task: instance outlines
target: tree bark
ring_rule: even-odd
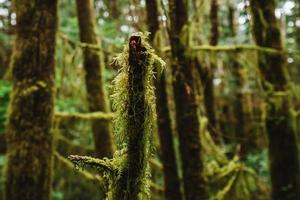
[[[232,73],[234,85],[233,92],[233,106],[235,118],[234,123],[235,121],[235,140],[232,142],[236,142],[240,144],[240,156],[243,161],[246,155],[250,150],[254,150],[256,146],[256,134],[254,128],[254,123],[252,108],[251,96],[243,91],[243,89],[246,83],[246,78],[245,73],[242,66],[238,61],[239,56],[239,52],[234,52],[230,56],[231,60],[230,65],[230,69]],[[228,17],[228,22],[230,30],[230,36],[234,39],[236,36],[236,29],[237,31],[235,20],[235,11],[234,6],[230,3],[228,10],[229,10]]]
[[[1,133],[0,134],[0,155],[5,153],[6,151],[6,141],[5,134]]]
[[[7,163],[6,168],[5,199],[10,200],[48,200],[52,199],[51,194],[52,186],[52,166],[53,136],[51,132],[52,119],[53,115],[54,82],[55,70],[54,64],[55,44],[55,38],[57,23],[57,1],[53,0],[37,1],[38,0],[28,1],[15,0],[14,2],[17,19],[17,33],[12,61],[13,89],[11,99],[11,109],[9,114],[6,137],[7,141]]]
[[[182,196],[180,188],[180,182],[177,167],[173,137],[173,131],[172,129],[170,112],[168,104],[168,98],[167,89],[166,74],[164,71],[159,78],[155,81],[156,91],[156,101],[157,121],[161,153],[163,166],[164,176],[164,192],[166,199],[171,200],[181,200]],[[159,29],[158,12],[158,6],[156,0],[146,0],[147,16],[148,28],[150,32],[150,40],[152,44],[156,34]]]
[[[231,56],[232,60],[230,65],[232,73],[234,83],[233,96],[233,106],[235,121],[234,119],[235,131],[235,138],[237,143],[240,144],[240,150],[239,154],[242,160],[244,159],[246,155],[250,150],[254,150],[255,142],[255,136],[253,130],[253,116],[251,110],[251,100],[250,96],[243,91],[245,84],[245,74],[243,71],[242,67],[239,62],[235,60],[238,56],[238,52]]]
[[[186,45],[180,38],[184,25],[187,24],[188,19],[187,14],[187,7],[184,0],[169,0],[169,7],[171,27],[171,32],[170,37],[172,57],[174,62],[172,67],[173,73],[173,84],[176,107],[176,120],[179,138],[181,159],[182,163],[183,178],[185,198],[189,200],[206,199],[207,195],[206,190],[206,184],[202,173],[203,171],[203,163],[201,155],[201,148],[199,132],[200,124],[198,114],[198,107],[196,99],[194,84],[193,69],[194,65],[192,65],[193,61],[188,55]]]
[[[148,29],[150,31],[150,35],[149,39],[152,43],[154,39],[156,33],[159,29],[158,13],[158,9],[157,0],[146,0],[147,17]]]
[[[149,61],[148,60],[149,56],[146,51],[147,51],[143,44],[140,36],[131,36],[129,43],[129,55],[128,60],[129,64],[128,77],[128,98],[128,108],[127,113],[128,117],[127,128],[128,137],[127,140],[127,159],[126,164],[118,181],[116,188],[113,193],[113,199],[118,200],[118,199],[127,200],[138,200],[141,192],[145,192],[142,189],[146,175],[147,161],[149,158],[149,139],[146,132],[146,126],[145,128],[147,114],[146,113],[147,106],[145,101],[146,95],[145,81],[146,79],[146,68]]]
[[[293,109],[291,102],[291,96],[289,78],[286,67],[286,57],[282,54],[269,54],[260,52],[259,57],[259,67],[264,79],[264,87],[265,91],[268,95],[266,100],[268,104],[266,120],[266,126],[269,142],[269,156],[272,187],[272,197],[276,200],[293,200],[300,199],[299,168],[299,163],[297,143],[297,131],[295,125],[295,120],[292,113]],[[259,0],[251,0],[250,3],[253,21],[253,33],[256,44],[260,46],[274,48],[278,50],[283,50],[280,30],[275,15],[276,1],[274,0],[263,1]]]
[[[298,25],[297,27],[295,24],[295,35],[296,44],[298,48],[298,53],[300,50],[300,26]],[[294,18],[296,18],[295,23],[296,25],[297,21],[300,20],[300,0],[296,1],[298,0],[295,1],[296,7],[295,5],[295,10],[296,14],[295,12],[296,17]],[[298,24],[300,22],[298,21]]]
[[[92,112],[102,111],[103,112],[108,112],[110,111],[107,97],[104,86],[103,74],[104,68],[103,57],[101,53],[97,51],[88,48],[84,48],[83,51],[84,60],[85,78],[85,84],[87,92],[87,97],[89,105],[89,110]],[[93,7],[93,0],[76,0],[77,13],[80,32],[80,41],[86,43],[100,46],[101,44],[96,32],[96,28],[94,12]],[[114,147],[112,139],[112,129],[111,122],[99,120],[95,120],[92,124],[92,128],[97,156],[101,158],[104,157],[112,157],[114,151]]]
[[[200,71],[200,78],[202,82],[203,88],[204,103],[207,119],[208,117],[208,129],[212,136],[212,137],[216,143],[222,143],[222,139],[220,135],[220,131],[218,125],[216,117],[215,100],[213,80],[214,79],[215,63],[211,62],[209,67],[203,65],[199,63],[198,63]],[[210,16],[210,21],[211,25],[210,34],[210,45],[215,46],[217,45],[219,36],[219,32],[218,27],[219,29],[218,10],[219,8],[217,0],[213,0],[211,1]]]

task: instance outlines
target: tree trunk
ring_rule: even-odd
[[[121,3],[117,1],[119,0],[106,0],[106,4],[108,7],[110,14],[113,19],[117,19],[119,18],[121,13],[118,6],[118,3]]]
[[[231,59],[230,64],[230,69],[232,73],[234,83],[233,94],[233,106],[235,118],[235,142],[240,143],[240,155],[241,159],[244,159],[246,155],[250,150],[254,150],[256,139],[256,134],[254,128],[254,123],[252,108],[251,96],[243,91],[243,89],[247,81],[243,67],[238,61],[240,53],[234,51],[230,56]],[[234,39],[236,35],[235,10],[233,5],[229,5],[228,22],[230,29],[230,36]]]
[[[5,134],[1,133],[0,134],[0,155],[3,154],[7,153],[6,152],[6,143]]]
[[[296,43],[298,50],[298,54],[300,50],[300,28],[299,24],[298,24],[299,25],[295,25],[295,36]],[[297,1],[297,0],[295,2],[296,5],[294,11],[295,9],[296,21],[295,19],[295,24],[297,23],[297,19],[298,21],[298,23],[299,23],[300,17],[300,0]]]
[[[215,63],[211,62],[209,67],[203,65],[199,63],[200,74],[200,78],[202,82],[203,88],[204,103],[207,119],[208,117],[208,129],[212,136],[212,137],[216,143],[222,143],[222,140],[220,134],[219,128],[217,122],[216,115],[215,102],[214,87],[213,83],[214,75],[215,67],[216,69]],[[211,24],[210,37],[210,45],[215,46],[217,45],[219,36],[219,32],[218,28],[219,24],[218,17],[218,8],[219,8],[217,0],[213,0],[211,1],[210,20]]]
[[[156,33],[159,29],[158,13],[158,9],[157,0],[146,0],[147,17],[148,29],[150,33],[149,41],[150,40],[152,43],[153,41]]]
[[[85,78],[85,82],[87,93],[87,97],[89,105],[89,110],[92,112],[102,111],[103,112],[109,112],[108,100],[105,92],[103,76],[104,65],[103,62],[103,57],[101,53],[97,51],[87,48],[83,49],[84,60]],[[101,44],[96,32],[96,28],[94,12],[93,7],[93,0],[76,0],[77,11],[80,33],[80,41],[88,44],[100,46]],[[104,157],[112,157],[114,150],[112,138],[112,129],[110,121],[96,120],[92,122],[92,128],[97,156],[101,158]]]
[[[171,27],[171,31],[170,38],[172,55],[174,63],[172,68],[173,72],[173,84],[176,107],[176,119],[179,138],[181,159],[182,163],[183,179],[185,196],[187,200],[206,199],[207,195],[206,190],[206,184],[202,173],[203,171],[203,163],[201,155],[201,148],[199,132],[200,124],[198,113],[198,107],[195,94],[193,71],[194,64],[192,65],[193,61],[187,54],[187,50],[186,46],[180,38],[181,33],[185,24],[187,24],[188,19],[187,14],[187,7],[184,0],[169,0],[169,7]]]
[[[55,38],[57,23],[57,0],[35,1],[27,1],[15,0],[15,10],[17,17],[17,34],[12,61],[13,89],[11,99],[11,109],[9,114],[6,137],[7,141],[7,160],[5,190],[5,199],[10,200],[48,200],[52,199],[51,194],[52,186],[52,166],[53,136],[51,132],[53,113],[54,82],[55,70],[54,64]]]
[[[126,126],[127,142],[127,160],[121,175],[116,185],[113,195],[113,199],[118,200],[120,199],[125,200],[136,200],[141,199],[144,187],[147,170],[149,155],[149,136],[147,130],[147,118],[149,106],[146,101],[146,91],[147,71],[146,67],[149,67],[149,55],[146,48],[144,47],[142,39],[140,36],[131,36],[129,43],[129,51],[128,62],[129,64],[127,86],[128,88],[127,113],[128,120]]]
[[[233,99],[233,105],[234,113],[235,121],[234,119],[235,129],[235,135],[236,141],[240,146],[240,155],[241,159],[244,159],[246,155],[250,150],[254,150],[255,143],[256,139],[253,130],[253,116],[251,110],[251,100],[250,96],[243,91],[245,84],[246,80],[245,74],[242,67],[239,62],[235,60],[238,56],[238,52],[231,56],[232,62],[230,63],[231,67],[232,75],[234,80]]]
[[[237,29],[236,29],[235,8],[233,4],[230,4],[228,7],[228,18],[230,33],[229,35],[232,37],[235,37],[236,35]]]
[[[293,200],[300,199],[299,170],[299,162],[297,144],[297,131],[294,124],[295,120],[293,114],[293,107],[291,103],[291,96],[289,77],[286,67],[286,57],[282,54],[273,54],[260,52],[259,59],[259,67],[264,79],[264,87],[265,91],[268,95],[266,100],[268,104],[266,120],[266,126],[269,142],[269,154],[273,199],[284,200],[289,199]],[[278,50],[282,50],[282,45],[280,29],[275,16],[276,1],[274,0],[263,1],[259,0],[250,0],[253,22],[253,33],[256,44],[260,46],[274,48]]]
[[[175,149],[173,139],[173,133],[172,129],[170,112],[168,104],[167,84],[166,79],[166,74],[164,71],[155,83],[156,89],[156,105],[158,129],[159,134],[160,146],[162,157],[164,176],[164,185],[165,190],[164,191],[166,199],[171,200],[182,200],[182,195],[180,189],[180,183],[179,176],[177,170],[177,166],[175,153]],[[148,28],[150,32],[150,40],[152,44],[154,39],[155,35],[159,29],[158,12],[158,6],[156,0],[146,0],[147,16]]]

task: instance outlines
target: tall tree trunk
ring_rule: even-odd
[[[259,67],[262,73],[264,80],[265,91],[268,95],[267,100],[268,105],[266,119],[266,126],[269,142],[269,155],[271,176],[272,188],[272,195],[273,199],[280,200],[292,199],[293,200],[300,199],[299,172],[299,162],[296,135],[297,137],[297,131],[294,124],[295,120],[293,114],[293,107],[291,103],[291,96],[289,77],[286,67],[286,57],[282,54],[273,54],[260,52],[259,59]],[[275,16],[276,1],[274,0],[263,1],[259,0],[250,0],[253,22],[253,34],[257,45],[264,47],[274,48],[278,50],[282,50],[282,45],[280,29]]]
[[[215,46],[218,44],[219,35],[219,31],[218,29],[219,27],[218,12],[219,9],[218,0],[211,0],[210,15],[211,30],[210,31],[210,45]]]
[[[101,53],[86,47],[83,51],[84,59],[85,79],[85,83],[87,91],[87,97],[89,105],[89,110],[92,112],[100,111],[105,112],[109,112],[108,100],[105,92],[103,76],[104,65],[103,62],[103,57]],[[93,5],[93,0],[76,0],[77,11],[80,33],[80,41],[88,44],[100,46],[100,41],[97,35]],[[97,156],[102,157],[112,157],[114,149],[112,138],[112,129],[110,121],[96,120],[92,122],[92,128],[95,144]]]
[[[127,143],[127,159],[123,169],[120,171],[122,172],[113,192],[113,199],[117,200],[121,199],[126,200],[135,200],[142,199],[143,194],[146,182],[148,162],[149,156],[149,131],[147,126],[149,125],[149,113],[148,109],[151,109],[147,98],[152,98],[148,96],[149,94],[148,88],[149,72],[152,63],[148,60],[150,56],[140,36],[131,36],[129,43],[128,68],[125,73],[128,73],[127,84],[128,85],[119,87],[128,87],[128,99],[125,101],[127,110],[125,110],[127,117],[126,132],[127,138],[125,142]]]
[[[236,35],[237,30],[236,27],[235,11],[235,7],[233,6],[236,6],[231,4],[229,5],[228,6],[228,22],[230,31],[230,35],[231,37],[235,37]]]
[[[215,142],[220,143],[221,143],[222,139],[221,138],[220,133],[217,122],[215,104],[214,87],[213,83],[215,67],[216,69],[215,63],[211,62],[209,67],[199,64],[200,65],[199,70],[200,68],[200,78],[202,82],[203,88],[204,103],[207,119],[208,117],[208,128]],[[215,46],[217,45],[219,36],[219,32],[218,28],[219,24],[218,17],[218,2],[217,0],[213,0],[211,1],[210,20],[211,24],[210,37],[210,45]]]
[[[298,53],[300,50],[300,28],[299,24],[296,26],[295,24],[295,27],[295,38],[298,49]],[[296,18],[295,23],[296,25],[297,21],[298,21],[298,24],[300,19],[300,0],[296,0],[295,3],[296,4],[295,9],[294,9],[296,13],[295,12],[296,17],[294,18]]]
[[[119,18],[121,13],[118,6],[118,3],[121,3],[117,1],[119,0],[106,0],[106,4],[108,8],[110,14],[113,19],[117,19]]]
[[[54,82],[55,68],[54,64],[55,38],[57,23],[57,0],[49,0],[39,1],[35,0],[28,2],[29,1],[14,0],[15,10],[17,17],[17,26],[16,30],[17,34],[12,61],[13,87],[11,102],[11,108],[8,121],[6,138],[7,140],[7,160],[5,190],[5,199],[10,200],[48,200],[52,199],[51,194],[52,186],[52,165],[53,137],[51,131],[53,112]]]
[[[242,66],[237,59],[239,58],[239,52],[234,52],[230,56],[231,60],[230,65],[230,70],[231,70],[234,82],[233,97],[233,106],[235,118],[235,141],[241,145],[240,150],[240,155],[241,159],[244,159],[246,154],[249,150],[253,150],[255,146],[256,139],[254,129],[253,115],[251,106],[251,96],[243,91],[243,89],[246,83],[246,78],[245,73]],[[236,36],[235,10],[233,5],[229,5],[228,21],[230,29],[230,36],[234,39]]]
[[[187,200],[206,199],[207,195],[206,190],[206,184],[202,173],[203,171],[203,163],[201,155],[201,148],[199,132],[200,124],[198,113],[198,107],[195,94],[193,69],[194,65],[192,65],[193,61],[187,54],[187,49],[186,44],[180,38],[184,25],[187,24],[188,19],[187,14],[187,6],[184,0],[169,0],[169,7],[171,26],[171,31],[170,38],[172,55],[174,63],[172,68],[174,80],[173,83],[174,92],[176,107],[176,117],[180,146],[180,151],[182,163],[183,179],[185,196]]]
[[[251,110],[251,100],[250,96],[243,91],[246,82],[245,77],[246,79],[242,66],[239,62],[235,60],[239,57],[238,53],[234,53],[231,58],[232,58],[231,66],[232,75],[234,80],[233,99],[233,105],[234,113],[235,121],[234,119],[235,129],[235,135],[236,141],[240,146],[240,155],[241,159],[244,159],[246,155],[249,151],[254,149],[253,146],[255,146],[255,139],[253,129],[253,116]]]
[[[158,77],[155,84],[156,86],[156,105],[158,129],[159,134],[160,146],[162,157],[163,165],[165,190],[164,191],[166,199],[171,200],[178,200],[182,199],[182,195],[180,189],[180,182],[178,173],[177,168],[174,143],[173,140],[173,133],[172,129],[170,112],[168,104],[167,84],[166,79],[166,74],[164,71],[159,78]],[[150,32],[150,40],[152,44],[155,36],[159,29],[158,12],[158,6],[156,0],[146,0],[147,16],[148,28]]]
[[[148,29],[150,31],[150,35],[149,39],[152,44],[156,33],[159,29],[158,13],[158,9],[157,0],[146,0],[147,17]]]

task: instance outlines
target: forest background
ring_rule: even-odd
[[[0,171],[0,200],[6,192],[5,199],[103,199],[108,189],[108,184],[100,171],[88,168],[76,170],[69,155],[87,155],[99,158],[116,156],[116,150],[121,148],[118,134],[122,126],[120,110],[114,109],[114,79],[122,71],[115,59],[128,43],[129,36],[149,32],[148,42],[167,65],[154,71],[153,84],[156,100],[152,102],[157,116],[151,123],[155,126],[149,139],[151,156],[144,164],[150,166],[151,178],[144,176],[145,182],[137,182],[149,186],[149,190],[137,187],[140,193],[147,193],[144,198],[159,199],[226,199],[230,200],[249,199],[300,199],[300,152],[298,147],[300,132],[300,0],[294,0],[138,0],[75,0],[43,1],[0,0]]]

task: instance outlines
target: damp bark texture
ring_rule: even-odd
[[[167,200],[181,200],[182,196],[180,188],[180,182],[177,167],[173,137],[173,132],[171,122],[171,118],[168,103],[167,84],[165,71],[163,71],[161,75],[157,78],[155,82],[156,90],[156,104],[158,132],[159,136],[161,154],[163,166],[164,178],[164,193]],[[159,28],[158,13],[158,6],[156,0],[146,0],[147,15],[148,29],[151,32],[149,40],[153,43],[154,38]]]
[[[29,2],[27,1],[15,0],[14,2],[17,18],[16,37],[12,62],[13,88],[11,96],[10,108],[8,120],[6,136],[7,142],[7,157],[5,189],[5,200],[48,200],[52,199],[51,195],[52,175],[52,164],[53,136],[51,132],[52,119],[53,115],[54,82],[55,68],[54,64],[55,42],[55,38],[57,23],[57,0],[51,0],[40,1],[34,0]]]
[[[147,62],[147,58],[146,49],[143,45],[140,36],[132,36],[129,41],[129,55],[128,62],[129,60],[128,88],[130,88],[128,91],[128,113],[127,131],[129,134],[127,138],[127,163],[125,169],[122,170],[122,174],[118,181],[113,195],[113,199],[132,200],[138,200],[142,189],[141,189],[146,172],[147,158],[147,146],[148,140],[145,128],[146,120],[145,86],[145,81]]]
[[[172,56],[174,62],[172,68],[173,72],[173,84],[176,108],[176,121],[179,138],[179,142],[182,165],[185,198],[188,200],[206,199],[207,195],[206,190],[206,184],[203,175],[203,163],[201,155],[201,148],[199,132],[200,124],[197,111],[198,109],[195,92],[194,85],[193,69],[192,60],[188,55],[186,45],[180,38],[184,26],[188,21],[185,1],[181,0],[169,0],[169,14],[171,22],[171,32],[170,37]]]
[[[104,112],[108,112],[110,111],[108,103],[108,99],[105,90],[104,85],[103,74],[104,68],[103,57],[101,52],[93,50],[94,49],[84,48],[83,51],[84,60],[85,78],[85,84],[87,92],[87,97],[89,105],[89,109],[91,112],[95,112],[99,111]],[[94,5],[93,0],[76,0],[77,13],[80,32],[80,40],[81,42],[100,46],[101,44],[96,32],[96,28],[94,12],[93,5]],[[114,147],[112,139],[112,126],[110,121],[104,120],[96,120],[92,122],[92,129],[95,143],[96,153],[98,157],[113,157]]]
[[[297,147],[297,131],[294,123],[293,108],[291,102],[291,96],[289,78],[286,67],[286,57],[282,54],[265,54],[267,53],[259,55],[259,67],[263,77],[264,89],[268,96],[267,96],[266,100],[268,104],[266,120],[266,126],[269,143],[269,154],[272,189],[272,198],[275,200],[293,200],[300,199],[299,174],[299,161]],[[250,3],[253,20],[253,34],[257,45],[267,47],[274,48],[278,50],[282,50],[282,45],[280,29],[275,16],[276,1],[274,0],[263,1],[259,0],[251,0]]]

